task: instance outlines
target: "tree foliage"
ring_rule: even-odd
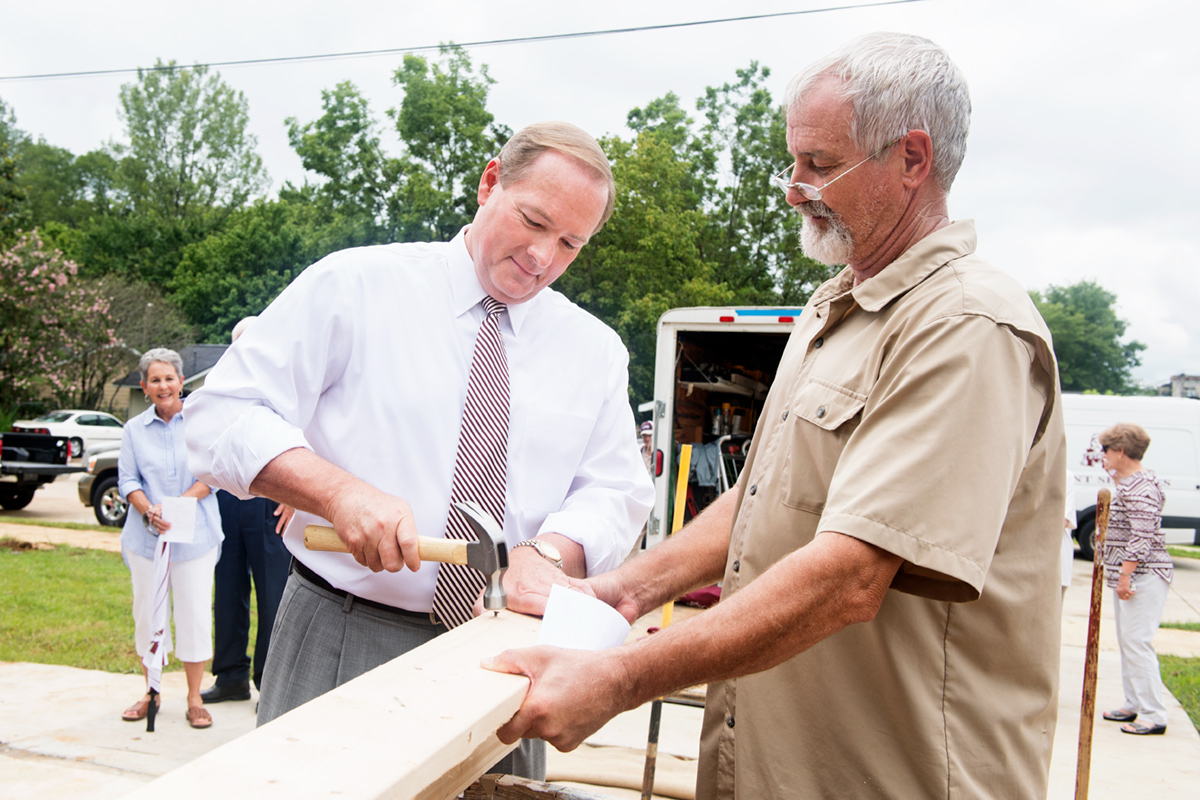
[[[388,181],[389,163],[380,143],[377,123],[370,110],[368,101],[351,82],[342,82],[332,90],[322,90],[323,116],[302,126],[293,116],[287,119],[289,142],[300,158],[305,169],[321,177],[321,181],[308,187],[308,195],[289,184],[281,194],[285,197],[315,203],[329,215],[358,220],[380,235],[389,190]]]
[[[1115,308],[1116,296],[1092,281],[1083,281],[1067,286],[1050,286],[1043,292],[1034,291],[1030,294],[1053,336],[1055,352],[1059,366],[1062,391],[1094,391],[1102,393],[1126,394],[1137,393],[1139,389],[1131,375],[1132,369],[1141,363],[1139,353],[1147,347],[1139,341],[1122,342],[1128,324],[1118,317]]]
[[[153,70],[138,70],[138,81],[120,87],[120,117],[124,121],[129,144],[117,144],[112,149],[121,158],[119,176],[134,209],[163,218],[184,219],[217,215],[212,224],[266,187],[266,175],[256,149],[257,139],[247,131],[249,119],[248,104],[242,93],[234,90],[204,66],[176,67],[174,60],[164,64],[160,59]]]
[[[407,55],[392,80],[404,93],[401,103],[387,112],[405,149],[397,163],[398,190],[389,203],[392,236],[398,241],[448,240],[473,218],[477,208],[477,181],[488,161],[497,154],[512,132],[507,126],[496,124],[485,103],[494,81],[483,64],[476,71],[466,51],[452,44],[440,48],[440,61],[431,62],[419,56]]]
[[[0,252],[0,407],[9,408],[49,391],[60,404],[94,407],[104,393],[104,365],[114,360],[114,350],[119,347],[109,301],[96,283],[76,278],[78,267],[56,250],[48,247],[36,231],[20,234],[14,246]]]
[[[223,230],[189,246],[185,249],[171,286],[176,299],[186,316],[199,327],[204,342],[227,342],[233,326],[243,317],[260,313],[305,267],[332,251],[359,244],[362,231],[352,225],[340,226],[323,219],[320,210],[309,204],[281,201],[262,201],[237,213]]]
[[[28,214],[25,207],[25,193],[18,182],[16,152],[25,135],[17,128],[15,116],[4,101],[0,98],[0,245],[10,242],[18,230],[28,223]]]

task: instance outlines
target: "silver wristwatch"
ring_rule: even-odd
[[[563,569],[563,560],[559,550],[553,544],[535,539],[529,539],[519,543],[512,548],[514,550],[518,548],[527,546],[532,548],[542,557],[559,569]]]

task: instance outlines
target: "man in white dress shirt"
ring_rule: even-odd
[[[298,509],[284,536],[294,559],[264,674],[259,714],[261,724],[444,632],[446,626],[430,617],[439,565],[418,563],[415,537],[444,535],[474,341],[485,315],[481,303],[486,294],[508,306],[499,323],[509,370],[510,410],[503,528],[511,562],[505,579],[509,608],[540,615],[552,585],[614,569],[632,548],[653,502],[653,489],[629,431],[633,423],[627,395],[627,351],[614,331],[548,288],[612,213],[614,189],[607,159],[591,135],[564,123],[539,123],[520,130],[486,167],[478,185],[479,211],[452,242],[395,244],[336,252],[304,271],[225,355],[189,401],[187,436],[191,466],[198,478],[241,497],[266,496]],[[302,542],[303,527],[312,522],[332,524],[353,555],[306,551]],[[540,779],[545,759],[525,744],[501,770]]]

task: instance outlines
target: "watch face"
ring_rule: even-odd
[[[562,559],[560,552],[553,544],[546,542],[538,542],[539,547],[545,556],[555,561],[561,561]]]

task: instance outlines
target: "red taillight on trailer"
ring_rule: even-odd
[[[663,473],[663,461],[664,463],[663,452],[660,450],[656,450],[655,457],[655,477],[660,477]]]
[[[777,320],[781,323],[794,323],[794,317],[790,316],[780,316]]]
[[[735,322],[735,316],[719,316],[719,322],[727,323],[728,322]]]

